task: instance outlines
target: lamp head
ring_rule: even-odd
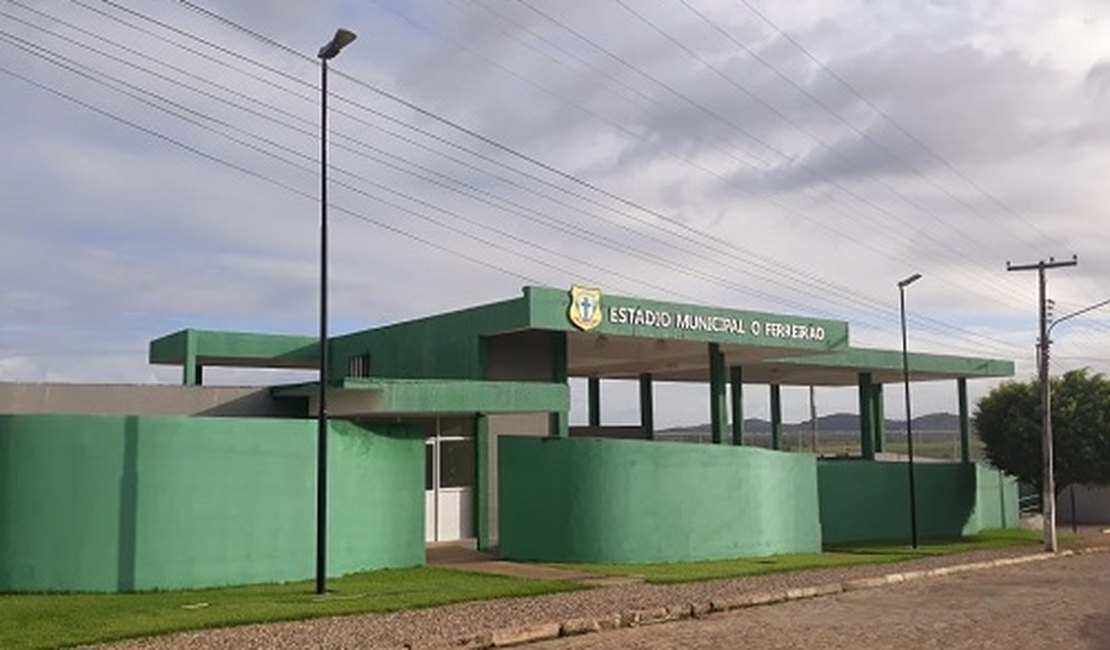
[[[318,58],[325,60],[331,59],[338,55],[341,50],[356,39],[357,35],[354,32],[341,28],[336,31],[332,40],[319,49]]]
[[[900,288],[904,288],[916,281],[920,279],[923,276],[919,273],[916,273],[898,282],[897,285]]]

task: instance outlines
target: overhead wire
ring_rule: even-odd
[[[781,27],[766,14],[748,0],[736,0],[813,63],[822,71],[866,106],[877,116],[892,127],[921,151],[948,170],[956,177],[1000,209],[1014,217],[1037,235],[1042,242],[1051,242],[1062,239],[1067,244],[1067,238],[1061,233],[1049,235],[1024,214],[1016,210],[959,168],[946,157],[942,155],[872,101],[845,77],[823,62],[792,35]],[[1040,256],[1044,251],[1035,251]]]
[[[728,73],[693,49],[624,0],[612,0],[618,5],[641,22],[744,96],[810,139],[819,149],[827,152],[837,159],[850,164],[854,161],[819,135],[800,124],[769,101],[764,99]],[[934,222],[957,233],[961,241],[971,240],[970,235],[956,224],[942,220],[935,211],[910,197],[880,177],[868,173],[865,177],[897,197],[908,205],[922,212]],[[916,227],[912,222],[885,208],[880,208],[868,200],[868,205],[875,205],[882,214],[895,220],[974,266],[986,267],[985,263],[950,244],[932,235],[928,230]],[[822,180],[833,182],[836,187],[849,191],[830,176],[814,169],[814,174]],[[1013,296],[1013,289],[999,281],[995,284]],[[994,292],[987,292],[987,296],[995,300]],[[786,158],[786,153],[779,151],[781,157]],[[857,133],[864,134],[857,129]]]
[[[794,162],[791,156],[764,138],[756,135],[733,120],[684,93],[662,79],[638,66],[586,35],[580,30],[542,9],[538,8],[528,0],[515,0],[520,4],[598,51],[605,56],[646,79],[696,110],[725,125],[771,152],[784,161]],[[906,219],[841,183],[831,176],[802,161],[794,167],[805,171],[808,176],[834,187],[856,201],[874,210],[881,215],[894,220],[944,249],[952,248],[928,231],[919,229]],[[967,255],[952,249],[955,254],[974,266],[983,263]],[[876,216],[867,220],[877,227],[885,227],[885,223]],[[642,17],[639,13],[622,4],[633,16]],[[996,295],[985,293],[988,300],[997,300]],[[756,158],[767,165],[767,159]]]
[[[522,154],[471,130],[420,107],[389,92],[368,84],[358,79],[351,79],[360,85],[400,103],[406,107],[434,120],[446,124],[498,149],[518,156]],[[220,16],[192,2],[185,0],[178,0],[179,3],[199,11],[225,24],[270,44],[298,57],[307,59],[307,56],[266,36]],[[525,160],[566,178],[566,174],[560,170],[556,170],[524,154]],[[605,195],[605,191],[586,182],[588,187]],[[654,212],[641,206],[632,204],[636,208],[650,212]],[[615,197],[619,200],[628,201],[620,197]],[[697,232],[700,236],[705,234]],[[608,197],[613,198],[610,193]],[[664,216],[654,213],[658,216]]]
[[[654,262],[691,275],[705,279],[710,279],[724,286],[769,299],[774,299],[773,295],[746,287],[722,277],[710,274],[688,267],[682,267],[666,261],[655,259],[614,239],[602,237],[583,229],[570,229],[566,223],[556,219],[550,219],[544,220],[529,216],[519,212],[514,212],[529,219],[549,227],[553,227],[561,231],[586,237],[598,241],[603,241],[611,247],[618,248],[642,260]],[[137,64],[120,59],[101,50],[73,40],[58,34],[48,29],[23,21],[4,12],[0,12],[1,15],[20,22],[25,25],[37,28],[50,35],[93,52],[160,78],[198,93],[208,98],[220,101],[259,117],[272,120],[303,135],[307,135],[315,138],[318,134],[276,120],[259,112],[235,103],[179,81],[167,77]],[[189,112],[199,117],[213,121],[225,127],[259,140],[270,146],[299,157],[311,160],[311,157],[287,147],[271,139],[251,133],[236,127],[223,120],[219,120],[192,110],[162,97],[161,99],[181,110]],[[489,228],[472,220],[406,194],[398,192],[392,188],[372,180],[366,177],[338,167],[333,167],[337,172],[368,183],[385,192],[396,194],[408,200],[423,204],[427,207],[441,211],[478,226]],[[539,245],[507,232],[497,230],[498,233],[520,244],[535,247]],[[645,284],[652,288],[662,292],[693,299],[692,294],[677,294],[670,288],[655,284]],[[602,267],[598,267],[613,275],[634,282],[644,284],[642,279],[633,278],[626,274]],[[410,174],[414,173],[391,163],[371,157],[375,161],[399,171]],[[118,83],[125,85],[134,91],[145,92],[143,89],[117,78],[111,77]],[[449,186],[440,181],[426,177],[420,177],[425,180],[451,190],[457,189]],[[586,267],[591,265],[586,261],[559,253],[564,258],[571,261],[578,261]],[[486,199],[478,199],[494,207],[504,210],[504,207]],[[278,107],[262,102],[263,105],[276,111],[281,111]],[[87,69],[87,67],[67,58],[71,66],[76,65]],[[793,303],[796,308],[805,309],[805,305],[801,303]],[[106,40],[86,30],[86,34],[102,40]],[[344,147],[359,155],[366,156],[351,147]],[[24,46],[31,46],[31,42],[20,39]],[[212,84],[222,89],[231,90],[219,84]],[[237,139],[237,143],[251,146]],[[553,253],[551,249],[544,247],[545,251]],[[280,159],[284,162],[293,164],[286,159]],[[423,167],[425,171],[431,173],[430,169]],[[155,60],[151,57],[143,57],[149,60]],[[284,112],[288,115],[295,117],[292,113]],[[533,211],[537,215],[543,215],[537,211]],[[471,188],[477,190],[476,186],[470,185]],[[486,193],[493,197],[492,193]],[[444,175],[439,176],[449,178]]]

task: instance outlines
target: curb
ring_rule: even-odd
[[[569,619],[561,622],[539,623],[498,629],[487,632],[458,637],[447,642],[429,647],[441,650],[487,650],[567,637],[584,635],[622,628],[629,628],[688,619],[699,619],[718,614],[761,606],[821,597],[865,589],[871,589],[928,578],[953,575],[1047,560],[1110,551],[1110,547],[1102,546],[1048,553],[1043,553],[927,569],[892,573],[879,576],[818,585],[763,592],[754,592],[716,598],[710,600],[648,609],[632,609],[601,616]],[[422,647],[405,643],[404,648],[410,649]]]

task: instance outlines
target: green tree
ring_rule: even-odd
[[[1073,483],[1110,484],[1110,382],[1103,375],[1084,369],[1071,371],[1051,381],[1055,486],[1058,492]],[[1042,429],[1039,385],[1036,381],[1022,382],[1010,381],[1000,385],[978,401],[974,415],[976,432],[984,444],[986,457],[995,466],[1041,488],[1042,462]]]

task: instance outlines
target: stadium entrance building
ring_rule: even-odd
[[[901,382],[901,352],[850,347],[847,322],[604,295],[596,289],[527,287],[518,298],[332,338],[330,345],[329,566],[332,573],[423,563],[425,543],[469,539],[507,559],[612,562],[686,561],[821,550],[822,543],[909,538],[906,464],[883,459],[883,384]],[[0,591],[172,589],[307,578],[313,571],[316,383],[258,388],[205,387],[204,370],[212,366],[314,368],[319,354],[313,337],[184,330],[151,342],[150,362],[182,366],[183,386],[0,384],[0,526]],[[912,381],[952,380],[961,421],[961,462],[922,464],[918,469],[918,526],[922,536],[953,536],[1017,524],[1016,484],[997,472],[970,462],[966,380],[1013,375],[1011,361],[914,353],[909,358]],[[860,406],[860,458],[823,462],[809,454],[780,452],[782,386],[857,386]],[[654,441],[654,382],[704,382],[714,446]],[[742,398],[745,385],[769,385],[772,426],[771,450],[744,445]],[[638,382],[640,421],[632,426],[604,426],[600,417],[603,380]],[[569,377],[588,379],[588,425],[569,427]]]

